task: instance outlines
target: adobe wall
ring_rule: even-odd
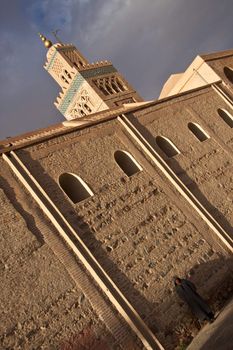
[[[98,344],[102,344],[102,349],[112,349],[114,342],[105,325],[96,314],[87,298],[77,286],[53,252],[43,240],[43,234],[48,228],[45,217],[40,227],[37,217],[39,212],[38,207],[32,214],[30,210],[34,204],[30,197],[12,175],[2,157],[0,163],[0,206],[1,210],[0,223],[0,238],[1,248],[0,271],[0,287],[1,291],[0,306],[0,349],[46,349],[65,348],[68,341],[86,341],[91,339]]]
[[[233,163],[232,159],[233,139],[232,128],[221,119],[217,111],[218,108],[224,108],[233,114],[233,112],[229,106],[212,88],[207,88],[199,91],[187,94],[180,97],[175,97],[166,102],[161,103],[152,107],[136,113],[135,116],[153,138],[159,135],[169,138],[181,152],[172,158],[168,158],[160,149],[154,141],[153,146],[172,168],[181,179],[229,234],[233,234],[232,227],[233,219],[232,196],[232,181]],[[198,123],[209,136],[207,140],[200,142],[188,128],[188,122]]]
[[[207,60],[208,65],[222,78],[223,82],[224,82],[223,87],[223,89],[225,84],[226,84],[232,98],[233,96],[233,82],[230,81],[226,76],[224,72],[224,67],[228,67],[233,69],[233,54],[232,56],[224,57],[220,57],[215,59]]]
[[[58,137],[46,142],[17,151],[19,156],[73,226],[89,248],[146,322],[167,349],[173,348],[176,335],[174,331],[190,315],[185,305],[180,306],[180,302],[174,292],[173,275],[190,276],[201,292],[206,298],[215,295],[220,285],[229,277],[230,271],[227,264],[228,254],[220,245],[209,228],[187,204],[179,194],[164,177],[146,158],[142,151],[125,132],[119,122],[115,120]],[[58,181],[60,175],[65,172],[73,173],[83,178],[95,195],[75,205],[70,200],[59,186]],[[120,169],[114,158],[115,150],[124,150],[130,152],[144,169],[130,178]]]

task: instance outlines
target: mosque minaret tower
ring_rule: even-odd
[[[44,67],[57,82],[61,87],[61,91],[54,104],[67,120],[72,120],[101,111],[116,107],[128,103],[142,102],[142,99],[132,87],[119,73],[110,61],[100,61],[90,64],[86,58],[78,51],[74,45],[59,43],[53,44],[40,33],[40,37],[47,49],[47,59]]]

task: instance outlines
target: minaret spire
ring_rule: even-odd
[[[44,44],[45,47],[48,48],[49,48],[53,45],[51,41],[47,39],[46,38],[45,36],[40,33],[38,33],[41,39]]]

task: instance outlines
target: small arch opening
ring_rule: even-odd
[[[68,80],[63,76],[65,75],[61,75],[61,79],[66,83],[68,84],[69,83]]]
[[[120,92],[119,88],[117,86],[114,81],[111,82],[113,89],[114,89],[116,93]]]
[[[224,73],[228,80],[232,83],[233,83],[233,69],[229,67],[225,66],[224,69]]]
[[[98,87],[102,93],[106,96],[109,95],[108,91],[106,89],[102,84],[101,82],[98,86]]]
[[[227,111],[224,109],[218,109],[218,113],[221,118],[223,119],[226,124],[232,128],[233,128],[233,118],[231,114]]]
[[[178,154],[180,154],[180,152],[179,150],[169,139],[162,136],[157,136],[156,138],[156,142],[158,146],[169,158],[173,157]]]
[[[121,81],[118,79],[116,79],[118,87],[119,87],[120,91],[122,91],[122,92],[126,90],[126,89],[123,85]]]
[[[59,183],[61,187],[74,204],[78,203],[85,199],[90,198],[88,197],[93,196],[93,193],[87,184],[78,176],[74,174],[68,173],[64,173],[60,175],[59,179]]]
[[[115,161],[116,161],[119,166],[124,172],[129,177],[143,170],[139,163],[135,160],[131,154],[125,151],[117,150],[114,154]]]
[[[84,108],[85,108],[87,112],[91,113],[92,111],[90,107],[86,104],[84,104]]]
[[[190,122],[189,124],[188,122],[188,127],[190,131],[194,134],[197,139],[202,142],[208,139],[209,137],[209,135],[196,123],[194,123]]]
[[[112,88],[109,83],[108,81],[105,86],[105,87],[109,94],[114,94],[114,92]]]

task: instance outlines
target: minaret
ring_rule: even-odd
[[[137,93],[129,84],[118,72],[109,61],[101,61],[90,64],[84,56],[78,51],[74,45],[60,43],[52,44],[52,42],[40,34],[40,37],[47,49],[47,60],[44,67],[57,82],[61,87],[61,91],[55,103],[55,105],[64,116],[68,120],[79,118],[93,113],[122,105],[128,103],[141,102],[142,98]]]

